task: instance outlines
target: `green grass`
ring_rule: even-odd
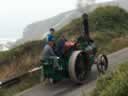
[[[128,67],[128,62],[123,64],[122,64],[118,66],[115,70],[115,71],[112,72],[108,74],[101,76],[97,81],[96,87],[92,94],[90,95],[93,96],[127,96],[128,88],[128,69],[127,71]]]
[[[109,54],[113,52],[117,51],[123,48],[128,47],[128,35],[124,35],[122,32],[122,35],[118,35],[118,37],[116,33],[102,33],[96,32],[95,34],[97,35],[94,37],[96,44],[98,48],[98,53],[102,53]]]
[[[95,31],[106,32],[119,32],[117,33],[123,32],[127,32],[128,28],[128,20],[126,20],[128,16],[128,13],[123,9],[115,6],[111,7],[113,6],[107,6],[105,7],[100,7],[98,8],[93,12],[89,14],[90,25],[91,29],[94,33]]]

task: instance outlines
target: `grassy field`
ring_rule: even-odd
[[[123,48],[128,47],[128,18],[128,13],[126,12],[122,9],[117,7],[108,6],[106,7],[102,7],[98,8],[91,13],[89,13],[89,20],[91,36],[95,41],[98,48],[98,53],[103,53],[108,54]],[[19,74],[23,72],[25,72],[34,67],[39,66],[40,62],[40,55],[42,51],[45,41],[32,41],[34,42],[29,42],[24,44],[24,45],[17,46],[17,47],[5,52],[0,52],[0,80],[3,80]],[[58,39],[62,33],[66,36],[68,40],[76,40],[76,38],[80,35],[81,29],[81,24],[82,18],[79,18],[72,21],[72,22],[64,27],[55,34]],[[34,76],[30,78],[29,77],[27,78],[17,85],[13,86],[9,88],[0,89],[0,96],[13,96],[13,94],[24,90],[25,89],[30,87],[35,84],[39,82],[39,74],[37,79],[32,78],[34,77]]]

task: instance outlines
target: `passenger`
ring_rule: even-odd
[[[52,41],[53,41],[54,45],[53,43],[53,47],[52,47],[54,52],[56,53],[56,48],[55,39],[54,32],[55,34],[55,29],[54,28],[50,28],[50,32],[47,37],[47,42]]]
[[[47,40],[48,42],[52,40],[55,41],[55,39],[54,32],[55,32],[54,28],[50,28],[50,32],[47,37]]]
[[[58,56],[62,56],[64,53],[64,46],[66,41],[67,41],[64,35],[63,34],[60,38],[60,39],[57,44],[56,51],[56,52]]]
[[[61,66],[60,68],[58,62],[59,56],[58,58],[53,49],[54,45],[54,41],[52,40],[48,42],[45,46],[42,52],[41,61],[43,65],[48,64],[50,65],[51,63],[53,66],[53,68],[56,68],[54,69],[58,68],[58,70],[62,70]],[[40,79],[44,80],[44,78],[42,78]]]
[[[46,44],[44,48],[42,53],[42,57],[44,60],[52,56],[56,56],[56,54],[55,54],[53,49],[54,43],[52,40],[47,43],[49,44]]]

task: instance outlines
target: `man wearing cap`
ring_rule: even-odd
[[[49,41],[45,46],[43,50],[43,51],[42,55],[43,59],[48,58],[51,56],[56,56],[56,55],[53,50],[54,42],[53,41]]]
[[[50,28],[50,32],[47,37],[47,41],[49,42],[50,41],[55,41],[55,37],[54,34],[55,30],[52,28]]]

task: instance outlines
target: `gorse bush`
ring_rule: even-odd
[[[90,27],[92,31],[108,32],[127,32],[128,28],[128,21],[127,17],[128,19],[128,13],[123,9],[115,6],[111,7],[113,6],[107,6],[105,7],[100,7],[96,9],[96,10],[89,14],[90,22]]]
[[[103,76],[100,78],[99,79],[97,82],[96,88],[92,94],[92,96],[128,96],[128,92],[127,94],[128,90],[128,69],[127,71],[128,67],[128,63],[123,64],[119,65],[117,69],[115,69],[117,70],[113,72],[104,76]]]

